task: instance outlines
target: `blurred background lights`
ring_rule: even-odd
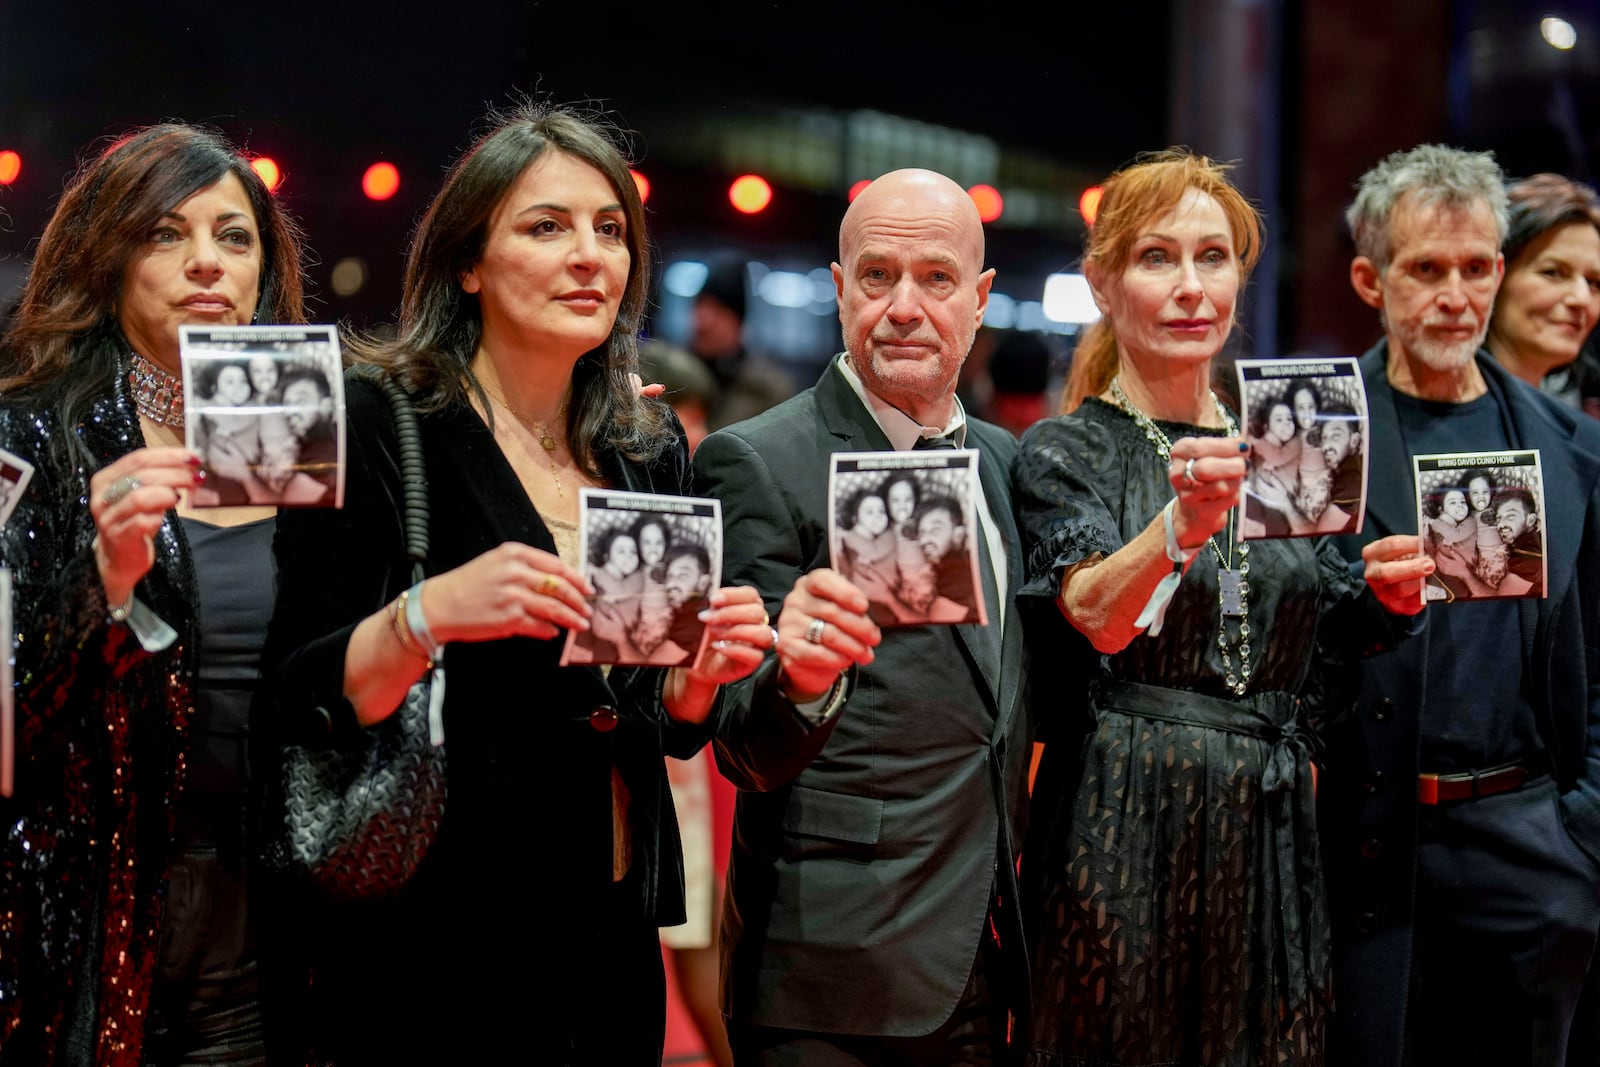
[[[850,202],[854,201],[867,186],[871,184],[872,179],[861,179],[852,184],[848,192],[847,197]]]
[[[0,151],[0,185],[9,185],[15,182],[20,175],[22,163],[20,154],[13,150]]]
[[[761,279],[757,288],[758,295],[768,303],[777,307],[801,309],[811,305],[813,297],[813,290],[810,278],[805,274],[783,270],[769,270]]]
[[[368,167],[362,178],[362,189],[365,195],[372,200],[387,200],[395,195],[400,185],[400,175],[395,165],[387,162],[377,162]]]
[[[368,269],[363,259],[351,256],[340,259],[333,267],[330,277],[330,286],[336,294],[342,297],[349,297],[360,291],[367,281]]]
[[[728,194],[731,203],[739,211],[746,214],[755,214],[766,208],[771,202],[773,195],[769,182],[757,175],[747,174],[737,178],[731,183]]]
[[[980,183],[969,187],[968,192],[978,210],[980,220],[985,223],[993,222],[1000,218],[1004,209],[1003,199],[999,191],[992,186]]]
[[[688,299],[695,297],[701,290],[709,274],[708,265],[702,262],[690,260],[679,260],[668,265],[663,272],[662,285],[665,290],[673,295]]]
[[[630,173],[633,179],[642,202],[648,202],[651,188],[649,180],[638,170],[630,169]]]
[[[280,168],[272,158],[265,156],[258,156],[250,161],[250,166],[261,179],[269,191],[274,192],[278,189],[282,178]]]
[[[991,290],[984,316],[983,325],[996,329],[1011,329],[1016,323],[1016,303],[1013,298],[1003,293]]]
[[[1558,17],[1546,17],[1540,21],[1540,31],[1547,43],[1558,50],[1570,50],[1575,46],[1577,38],[1576,30],[1570,22]]]
[[[1096,322],[1101,317],[1086,279],[1082,274],[1068,273],[1057,273],[1049,276],[1045,283],[1042,302],[1042,310],[1045,317],[1055,322],[1082,325]]]
[[[1090,227],[1094,225],[1095,220],[1103,193],[1103,186],[1095,185],[1085,189],[1079,200],[1079,211],[1086,225]]]

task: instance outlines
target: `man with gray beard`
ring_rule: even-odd
[[[1500,251],[1509,212],[1500,169],[1489,154],[1425,145],[1389,156],[1362,177],[1347,216],[1357,251],[1350,274],[1357,295],[1380,313],[1386,336],[1361,360],[1370,408],[1370,481],[1365,531],[1336,539],[1352,563],[1366,540],[1418,530],[1412,455],[1538,448],[1543,460],[1549,571],[1544,599],[1499,599],[1431,606],[1420,633],[1393,652],[1370,657],[1328,685],[1360,684],[1357,713],[1329,729],[1329,755],[1318,798],[1334,932],[1335,1010],[1328,1048],[1330,1064],[1487,1063],[1561,1067],[1583,1019],[1574,1012],[1600,927],[1600,686],[1594,649],[1600,641],[1600,426],[1563,408],[1503,371],[1482,347],[1504,266]]]

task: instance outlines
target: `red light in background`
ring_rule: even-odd
[[[282,180],[282,175],[279,167],[271,157],[261,156],[251,160],[250,166],[261,179],[270,192],[275,192]]]
[[[871,183],[873,179],[863,179],[854,183],[850,188],[847,195],[850,202],[853,202]]]
[[[760,212],[770,204],[773,196],[772,190],[768,182],[757,175],[748,174],[735,179],[729,188],[729,198],[734,207],[742,213],[751,214]]]
[[[22,166],[21,154],[13,150],[0,151],[0,185],[9,185],[16,181],[20,174]]]
[[[400,187],[400,178],[398,170],[391,162],[377,162],[368,167],[363,176],[362,187],[364,194],[369,198],[375,200],[385,200],[394,196]]]
[[[1003,199],[999,191],[992,186],[979,183],[969,188],[968,192],[977,207],[980,219],[984,223],[992,222],[1001,217],[1004,207]]]
[[[648,202],[651,187],[649,181],[643,174],[636,170],[630,169],[630,173],[635,184],[642,202]]]
[[[1079,202],[1079,211],[1089,228],[1094,225],[1103,192],[1103,187],[1099,185],[1089,186],[1081,195]]]

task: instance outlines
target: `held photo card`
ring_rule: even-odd
[[[974,510],[979,492],[977,450],[929,450],[832,454],[829,483],[831,567],[849,579],[869,597],[869,615],[882,627],[988,622],[980,568],[978,539],[984,536]]]
[[[1241,430],[1251,446],[1250,471],[1241,490],[1241,535],[1243,539],[1283,538],[1360,532],[1364,519],[1367,479],[1368,405],[1357,361],[1348,357],[1311,360],[1238,360]]]
[[[34,468],[29,462],[7,451],[0,449],[0,527],[7,522],[17,506],[33,474]]]
[[[189,494],[196,507],[263,505],[287,507],[342,507],[345,469],[345,408],[341,357],[336,327],[331,325],[206,327],[180,326],[180,351],[186,402],[186,446],[202,459],[206,482]]]
[[[698,615],[709,606],[709,594],[721,584],[722,550],[721,504],[719,500],[634,493],[584,488],[579,500],[579,538],[586,551],[580,570],[595,589],[590,631],[569,631],[561,664],[632,664],[670,667],[694,663],[701,650],[707,628]]]
[[[1543,598],[1546,594],[1547,576],[1542,467],[1538,450],[1414,456],[1420,533],[1424,550],[1438,568],[1423,585],[1423,603],[1500,598]]]

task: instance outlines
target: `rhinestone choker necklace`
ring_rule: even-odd
[[[180,428],[184,427],[184,398],[181,381],[136,352],[131,354],[132,361],[128,381],[138,413],[156,424]]]
[[[1213,535],[1206,540],[1218,562],[1219,617],[1217,643],[1225,674],[1224,685],[1237,696],[1245,696],[1251,677],[1251,628],[1249,618],[1249,542],[1235,540],[1237,508],[1230,509],[1226,535],[1228,551],[1225,555]],[[1171,463],[1171,442],[1150,417],[1131,401],[1116,377],[1107,388],[1113,399],[1133,420],[1143,432],[1161,458]],[[1212,403],[1229,436],[1238,436],[1238,426],[1212,392]],[[1230,655],[1231,642],[1240,660],[1236,671]],[[1230,643],[1229,620],[1236,620],[1236,635]],[[1235,564],[1235,550],[1239,560]]]

